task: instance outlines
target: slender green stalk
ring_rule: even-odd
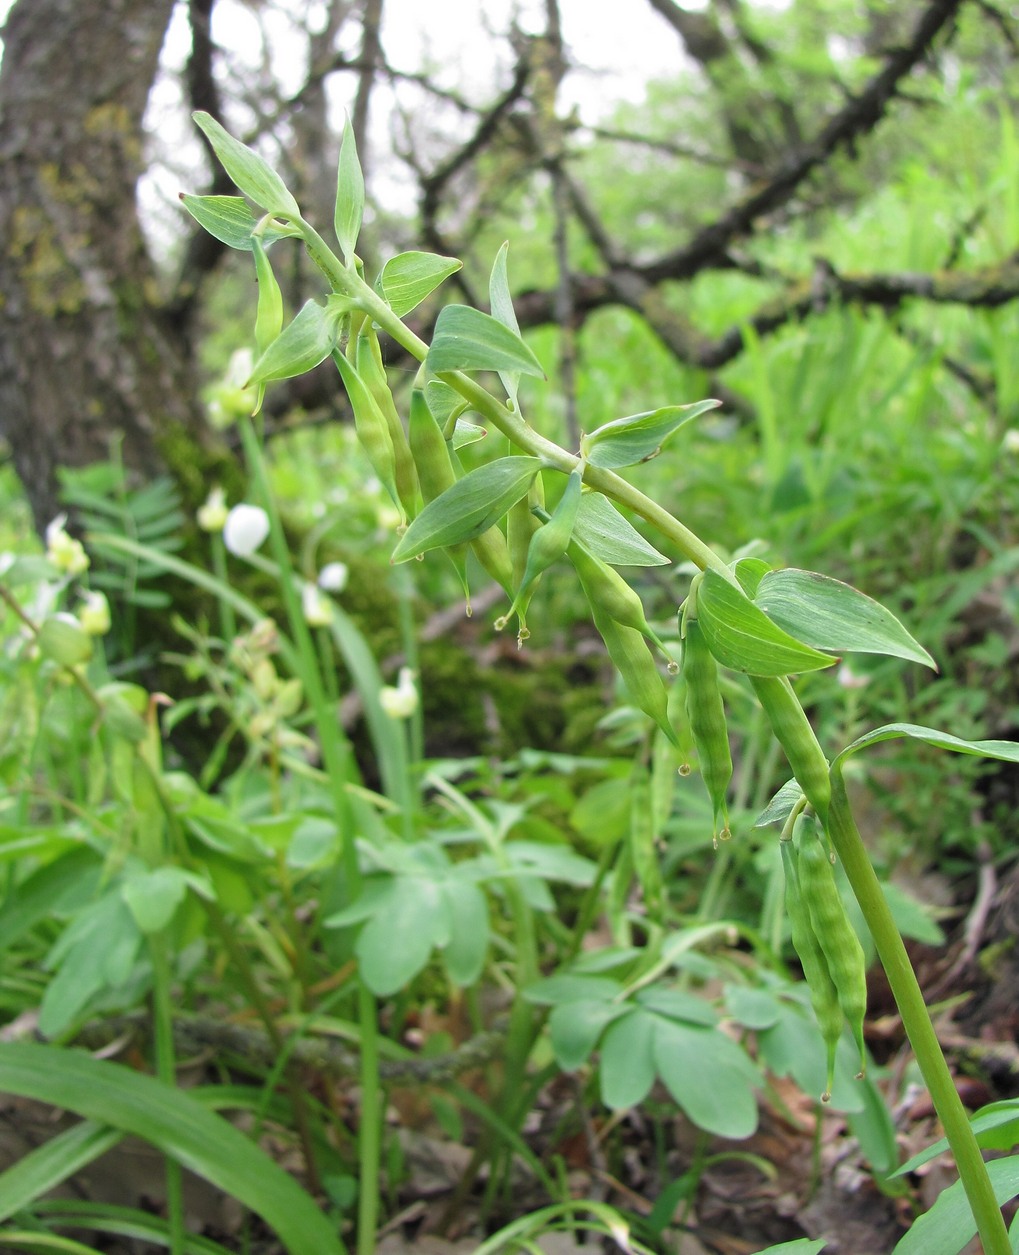
[[[358,1218],[356,1255],[374,1255],[378,1222],[383,1101],[379,1070],[379,1048],[377,1010],[374,997],[363,983],[359,981],[358,996],[359,1003],[361,1108],[358,1142],[359,1172],[358,1197]]]
[[[149,936],[149,948],[153,971],[153,999],[156,1072],[161,1081],[172,1088],[176,1086],[176,1061],[173,1031],[173,1005],[171,985],[172,978],[169,957],[169,941],[164,931]],[[183,1255],[186,1238],[183,1198],[182,1171],[180,1163],[170,1155],[165,1157],[165,1173],[170,1255]]]
[[[976,1138],[948,1067],[911,964],[851,812],[840,767],[837,763],[831,772],[832,795],[828,819],[828,833],[866,920],[919,1066],[950,1145],[983,1245],[985,1255],[1012,1255],[1012,1246]]]
[[[226,551],[221,532],[216,532],[210,536],[213,571],[217,579],[224,584],[229,584],[226,559]],[[221,628],[225,641],[229,645],[237,635],[236,618],[233,606],[229,601],[219,599],[218,604]]]

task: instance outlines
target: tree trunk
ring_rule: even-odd
[[[58,511],[56,467],[82,465],[105,457],[118,442],[125,465],[146,477],[175,462],[182,437],[192,447],[201,440],[201,418],[185,329],[165,312],[137,217],[135,192],[143,157],[142,120],[174,0],[18,0],[7,22],[0,96],[3,136],[0,146],[0,362],[0,432],[10,444],[15,465],[40,528]]]

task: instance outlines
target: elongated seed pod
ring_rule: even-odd
[[[408,424],[408,443],[415,465],[422,497],[425,504],[435,499],[455,482],[456,476],[447,444],[441,429],[428,404],[422,390],[414,388],[411,395]],[[470,592],[466,564],[467,544],[448,545],[446,551],[461,583],[467,604],[467,615],[471,615]]]
[[[782,840],[780,844],[785,880],[785,902],[790,921],[793,946],[800,961],[817,1022],[826,1048],[826,1088],[821,1101],[829,1102],[833,1083],[836,1053],[843,1026],[843,1013],[835,985],[830,973],[825,956],[814,933],[808,906],[803,899],[797,864],[796,848],[792,840]]]
[[[602,612],[624,625],[639,631],[668,657],[668,653],[648,623],[641,598],[623,577],[611,566],[590,553],[577,540],[572,540],[566,550],[590,603],[598,605]]]
[[[678,738],[668,717],[668,697],[666,687],[653,657],[641,633],[605,615],[597,604],[590,603],[595,625],[605,644],[610,657],[620,674],[631,698],[637,706],[652,718],[674,745],[679,746]]]
[[[403,514],[404,508],[396,483],[396,458],[388,425],[374,398],[352,363],[338,349],[333,351],[332,357],[340,373],[352,407],[358,439],[380,481]]]
[[[518,643],[529,635],[526,626],[526,613],[535,583],[543,572],[563,556],[571,537],[579,508],[582,486],[582,471],[578,468],[570,474],[565,488],[551,516],[531,534],[527,548],[526,558],[518,589],[507,615],[497,621],[495,626],[499,629],[514,612],[519,617],[520,629]]]
[[[808,801],[821,820],[822,824],[826,823],[831,794],[828,763],[818,743],[811,726],[788,680],[783,677],[768,677],[750,676],[751,683],[771,725],[776,738],[782,746],[794,775]]]
[[[863,1031],[867,1002],[866,964],[862,947],[846,912],[836,884],[827,851],[817,832],[815,823],[798,828],[799,843],[797,863],[801,893],[809,911],[814,933],[827,961],[829,972],[837,990],[839,1002],[860,1052],[860,1074],[865,1073],[866,1059]]]
[[[629,840],[634,871],[641,888],[647,909],[653,919],[660,914],[662,902],[662,876],[660,862],[655,848],[656,838],[656,815],[653,802],[651,774],[639,755],[634,760],[629,782]]]
[[[251,244],[258,288],[255,328],[255,341],[257,353],[262,354],[281,332],[284,318],[284,307],[281,289],[276,279],[263,242],[259,236],[252,235]],[[264,382],[257,386],[256,402],[253,413],[257,414],[261,408],[266,386]]]
[[[712,803],[715,843],[729,836],[726,794],[733,771],[724,706],[719,687],[717,665],[696,618],[690,617],[686,619],[683,655],[683,674],[686,685],[686,709],[703,779]]]
[[[413,518],[419,507],[419,488],[417,471],[404,428],[396,409],[382,360],[379,342],[370,320],[366,320],[356,340],[356,368],[386,421],[394,453],[395,470],[394,477],[399,497],[407,514]]]

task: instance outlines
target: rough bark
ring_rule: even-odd
[[[145,476],[164,470],[182,436],[192,445],[201,427],[186,336],[161,303],[156,274],[137,220],[135,191],[143,160],[142,122],[173,0],[18,0],[7,22],[0,90],[0,232],[6,245],[0,255],[0,432],[7,440],[38,524],[43,525],[57,510],[57,465],[82,465],[104,456],[117,441],[125,464]]]

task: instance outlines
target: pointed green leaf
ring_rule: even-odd
[[[300,219],[298,204],[280,176],[261,156],[228,133],[209,113],[200,111],[193,114],[193,119],[209,140],[221,164],[240,191],[268,212],[289,218]]]
[[[351,265],[362,223],[365,199],[365,187],[363,174],[356,149],[356,143],[349,116],[345,120],[338,162],[334,225],[335,234],[347,265]]]
[[[764,576],[770,573],[772,569],[771,565],[762,559],[754,557],[747,557],[734,563],[733,569],[737,579],[744,592],[752,599],[756,598],[757,590]]]
[[[428,406],[439,425],[446,431],[449,421],[463,413],[468,407],[468,402],[452,387],[441,380],[428,380],[425,386],[425,395]]]
[[[298,376],[314,368],[328,357],[336,341],[337,331],[337,313],[332,309],[310,299],[281,333],[265,350],[254,365],[248,386],[265,382]]]
[[[103,1123],[84,1120],[58,1134],[25,1155],[0,1175],[0,1221],[5,1221],[17,1212],[35,1202],[109,1150],[123,1139],[124,1133]]]
[[[832,665],[836,660],[795,639],[771,621],[756,604],[748,599],[739,587],[714,570],[705,571],[697,592],[697,616],[712,653],[720,664],[733,670],[761,676],[779,676],[821,669]]]
[[[447,278],[462,268],[462,263],[457,259],[419,251],[408,251],[391,258],[384,266],[379,279],[379,287],[383,296],[397,315],[401,317],[410,312]]]
[[[252,234],[258,222],[249,205],[242,197],[230,196],[201,196],[182,193],[180,199],[185,208],[204,230],[229,247],[245,251],[251,251]],[[262,230],[262,240],[266,248],[278,239],[300,237],[300,230],[295,227],[286,227],[269,224]]]
[[[509,285],[507,263],[509,243],[504,241],[497,253],[490,277],[489,292],[491,315],[500,323],[519,337],[520,330],[513,306]],[[500,378],[515,410],[517,406],[520,371],[500,371]]]
[[[432,549],[473,539],[497,522],[514,503],[525,495],[542,465],[541,459],[522,456],[509,456],[485,465],[470,472],[425,507],[409,526],[393,552],[392,562],[402,562]]]
[[[582,496],[574,531],[575,538],[594,556],[611,565],[637,566],[669,565],[670,559],[660,553],[627,521],[613,504],[601,492],[585,492]]]
[[[488,428],[457,418],[452,438],[452,444],[455,451],[478,442],[486,437]]]
[[[344,1248],[334,1224],[292,1177],[230,1123],[209,1111],[189,1093],[123,1066],[95,1059],[78,1051],[32,1043],[4,1043],[0,1045],[0,1092],[35,1099],[139,1136],[262,1217],[275,1230],[291,1255],[344,1255]]]
[[[710,399],[686,405],[665,407],[611,421],[582,438],[581,451],[591,465],[607,469],[616,469],[637,464],[655,457],[667,439],[682,426],[703,413],[720,405],[721,401]]]
[[[903,658],[937,669],[932,657],[910,634],[897,618],[881,604],[849,585],[818,573],[790,568],[770,572],[761,578],[753,600],[773,621],[800,640],[814,647],[835,652],[858,652],[882,654]]]
[[[882,741],[903,737],[921,741],[946,750],[1004,761],[1019,762],[1019,742],[992,739],[988,740],[969,741],[932,728],[905,723],[894,723],[880,727],[863,735],[840,752],[833,761],[832,766],[861,749]]]
[[[519,336],[492,317],[468,306],[450,304],[441,311],[436,323],[435,332],[425,365],[434,373],[462,370],[515,371],[544,379],[544,373],[536,357]]]
[[[960,1180],[941,1191],[929,1210],[917,1219],[907,1233],[894,1248],[893,1255],[956,1255],[964,1249],[977,1232],[976,1221]],[[1019,1194],[1019,1154],[985,1164],[995,1199],[1000,1206]]]

